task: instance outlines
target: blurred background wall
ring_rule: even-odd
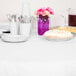
[[[0,22],[6,22],[7,20],[7,16],[6,15],[10,13],[11,14],[16,14],[21,12],[21,7],[23,2],[27,2],[28,1],[30,4],[31,8],[30,12],[31,10],[31,15],[34,15],[34,11],[41,7],[45,7],[48,6],[54,9],[55,15],[53,16],[51,16],[51,24],[54,25],[58,25],[59,23],[59,25],[63,24],[64,26],[63,22],[64,24],[65,18],[63,18],[63,16],[66,17],[65,16],[68,12],[68,8],[75,8],[76,6],[76,0],[4,0],[0,0]]]

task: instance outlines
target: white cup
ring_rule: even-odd
[[[30,35],[31,27],[31,23],[21,23],[20,26],[20,33],[21,35],[25,35],[27,37],[31,36]]]
[[[18,34],[18,24],[15,22],[11,22],[10,25],[10,30],[11,34],[16,35]]]

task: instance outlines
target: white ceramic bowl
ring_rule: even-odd
[[[15,35],[7,34],[3,34],[1,38],[2,41],[13,43],[17,43],[27,41],[29,37],[27,37],[24,35]]]

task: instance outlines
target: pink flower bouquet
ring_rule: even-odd
[[[37,16],[41,15],[45,16],[46,15],[54,15],[54,12],[52,8],[48,7],[46,8],[42,8],[38,9],[35,13]]]

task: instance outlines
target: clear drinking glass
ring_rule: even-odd
[[[20,34],[22,35],[26,35],[24,36],[28,37],[30,36],[31,28],[31,17],[30,10],[31,12],[30,8],[30,4],[27,2],[25,3],[23,3],[22,6],[22,10],[21,15],[22,17],[20,19]]]
[[[69,11],[68,18],[68,24],[69,26],[73,26],[76,27],[76,9],[73,9],[69,8],[68,13]]]
[[[20,35],[25,35],[26,37],[30,37],[31,33],[31,16],[30,18],[26,18],[24,22],[20,22]]]

